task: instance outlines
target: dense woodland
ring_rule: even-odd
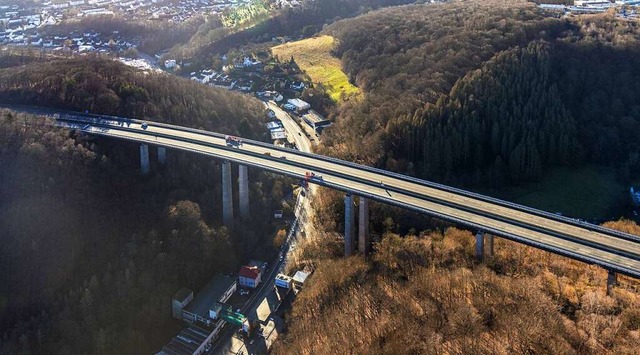
[[[344,104],[335,111],[336,125],[327,131],[325,153],[431,179],[464,186],[503,186],[507,183],[536,180],[544,169],[557,165],[594,163],[612,165],[623,179],[638,173],[638,108],[635,94],[640,77],[638,58],[638,25],[634,22],[615,20],[611,14],[561,19],[546,15],[530,3],[515,0],[454,2],[438,5],[414,5],[379,10],[353,19],[340,21],[326,28],[323,32],[337,37],[340,42],[334,53],[342,59],[345,72],[366,92],[364,101]]]
[[[212,159],[169,150],[165,167],[156,165],[155,150],[151,150],[152,174],[144,177],[139,174],[139,157],[137,144],[88,137],[73,131],[56,128],[46,119],[4,110],[0,114],[0,311],[0,354],[90,353],[137,354],[155,352],[180,329],[182,323],[171,318],[170,299],[179,288],[186,286],[197,290],[216,272],[236,270],[240,262],[274,253],[273,236],[276,226],[271,224],[271,211],[281,207],[281,200],[289,190],[286,181],[258,171],[250,171],[251,225],[239,223],[231,230],[221,227],[220,184],[220,166]],[[266,116],[260,103],[240,95],[195,85],[189,81],[164,75],[139,74],[115,62],[98,58],[73,59],[2,69],[2,98],[13,102],[79,110],[87,103],[94,113],[118,114],[132,108],[139,117],[234,133],[261,139]],[[112,106],[105,105],[104,96],[111,97]]]
[[[311,1],[236,33],[213,23],[193,22],[145,41],[150,52],[178,44],[173,53],[204,60],[244,43],[265,41],[279,35],[309,35],[336,20],[322,31],[340,40],[335,52],[351,80],[364,90],[364,100],[346,102],[330,113],[336,124],[324,133],[322,153],[461,186],[499,186],[538,179],[542,171],[556,165],[609,164],[625,179],[640,172],[638,83],[640,78],[637,24],[616,20],[609,14],[560,19],[540,12],[533,4],[518,0],[471,1],[403,6],[369,12],[375,8],[405,2],[335,1]],[[0,348],[0,353],[152,353],[182,326],[170,318],[170,298],[182,285],[198,289],[213,272],[236,269],[238,262],[272,249],[268,216],[288,190],[284,181],[255,171],[250,178],[253,222],[230,230],[219,226],[219,167],[209,159],[170,151],[167,168],[154,165],[151,177],[139,177],[137,145],[88,137],[51,126],[43,119],[2,110],[0,114]],[[327,192],[314,201],[323,237],[298,247],[299,263],[317,268],[289,316],[289,330],[276,346],[275,353],[385,353],[633,353],[640,345],[640,303],[637,283],[626,279],[610,298],[604,295],[604,271],[504,241],[497,241],[497,256],[481,266],[473,261],[472,234],[393,208],[373,204],[371,215],[376,252],[368,261],[358,257],[343,259],[339,235],[344,207],[337,192]],[[157,120],[263,139],[263,106],[255,100],[163,74],[145,74],[100,56],[59,58],[16,51],[0,53],[0,103],[33,105]],[[110,17],[101,26],[151,34],[155,28],[148,24],[129,24]],[[610,225],[639,235],[638,226],[624,220]],[[358,18],[340,20],[363,12]]]
[[[330,25],[321,32],[340,39],[334,54],[342,59],[345,72],[365,93],[363,101],[349,101],[337,107],[332,115],[336,123],[323,134],[323,152],[359,162],[458,185],[499,187],[539,179],[542,172],[557,165],[576,166],[592,163],[615,167],[621,180],[638,175],[638,100],[638,23],[617,20],[610,14],[561,19],[547,15],[525,1],[467,1],[436,5],[415,5],[385,9]],[[609,296],[605,295],[606,271],[505,240],[496,240],[496,255],[480,265],[474,259],[473,235],[438,221],[375,203],[371,207],[371,229],[375,252],[368,258],[344,258],[342,237],[344,208],[340,192],[323,191],[314,197],[317,236],[300,243],[292,269],[303,267],[316,269],[286,317],[289,328],[273,349],[276,354],[352,353],[357,354],[503,353],[632,354],[640,347],[640,285],[637,280],[622,278],[621,285]],[[638,236],[640,229],[634,222],[623,220],[605,224]]]
[[[634,354],[640,346],[640,285],[637,280],[621,279],[621,285],[609,296],[605,295],[606,271],[505,240],[496,239],[495,256],[480,265],[474,259],[473,233],[449,227],[440,231],[415,232],[401,236],[390,229],[380,231],[383,235],[370,259],[359,256],[342,258],[342,241],[328,233],[299,245],[300,265],[313,265],[315,269],[287,316],[289,327],[287,332],[276,344],[273,354],[329,354],[340,353],[363,354],[514,354],[531,353],[554,354]],[[607,225],[636,234],[640,234],[640,227],[632,222],[620,221]]]
[[[118,62],[97,56],[84,56],[0,69],[0,103],[31,105],[37,105],[83,112],[117,115],[133,118],[145,118],[215,131],[231,133],[258,139],[266,138],[266,133],[262,128],[262,122],[265,118],[263,105],[259,101],[237,93],[201,85],[192,81],[164,74],[142,72]]]

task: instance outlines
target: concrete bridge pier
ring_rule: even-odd
[[[164,165],[166,162],[166,149],[167,148],[158,146],[157,149],[157,155],[159,164]]]
[[[223,224],[228,227],[232,226],[233,222],[233,199],[232,186],[231,167],[231,163],[225,160],[222,164],[222,190]]]
[[[617,286],[617,273],[611,270],[608,270],[607,283],[607,295],[610,295],[614,287]]]
[[[345,245],[345,256],[350,256],[354,254],[355,248],[355,217],[354,196],[350,194],[347,194],[344,199],[345,205],[345,231],[344,235]]]
[[[488,234],[487,237],[487,242],[488,246],[487,251],[487,256],[489,257],[493,257],[494,253],[494,237],[492,234]]]
[[[141,144],[140,147],[140,156],[141,172],[144,176],[145,175],[150,172],[149,157],[149,148],[147,144]]]
[[[243,219],[247,219],[249,215],[249,201],[248,180],[247,165],[239,165],[238,187],[239,195],[239,209],[240,215]]]
[[[480,231],[478,231],[476,235],[475,256],[478,262],[482,262],[484,255],[484,232]]]
[[[369,253],[370,238],[369,233],[369,202],[367,198],[360,196],[359,199],[359,214],[358,247],[359,251],[365,255]]]

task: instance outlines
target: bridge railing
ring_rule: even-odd
[[[373,167],[342,160],[332,157],[277,146],[267,143],[243,138],[243,143],[248,143],[254,145],[285,152],[322,160],[336,164],[366,171],[406,181],[475,199],[514,209],[587,229],[588,230],[595,231],[631,241],[640,243],[640,236],[630,234],[583,221],[503,200],[469,191],[409,176]],[[159,122],[125,118],[105,115],[85,114],[80,113],[75,115],[77,117],[90,117],[98,120],[102,120],[106,119],[116,121],[135,123],[141,123],[146,122],[152,125],[175,130],[193,133],[220,138],[224,138],[225,134],[187,127],[173,125]],[[64,119],[61,115],[60,119]]]

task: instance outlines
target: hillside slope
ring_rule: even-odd
[[[250,172],[252,223],[231,230],[221,226],[220,185],[220,167],[211,158],[169,150],[165,167],[156,165],[155,150],[151,150],[152,172],[146,176],[139,175],[138,144],[90,136],[53,126],[53,122],[40,117],[0,109],[0,337],[0,354],[88,354],[135,354],[156,352],[183,324],[170,316],[170,299],[177,290],[186,286],[198,290],[214,273],[236,269],[239,261],[275,252],[270,232],[274,230],[269,212],[280,207],[286,184],[271,175],[256,171]],[[0,103],[16,103],[123,116],[145,118],[261,139],[265,137],[263,105],[255,99],[165,75],[145,74],[111,60],[96,57],[34,60],[14,56],[15,60],[0,72]]]
[[[84,56],[50,61],[0,69],[0,103],[35,105],[79,111],[153,120],[216,131],[234,133],[253,138],[266,138],[266,133],[260,126],[265,117],[263,105],[257,100],[248,96],[221,89],[210,87],[185,79],[160,73],[146,73],[113,60],[96,56]]]
[[[324,250],[334,250],[339,253],[305,261],[316,266],[315,271],[305,284],[290,313],[286,315],[289,326],[287,333],[276,344],[273,354],[440,354],[444,353],[473,354],[552,353],[557,354],[632,354],[640,347],[640,283],[636,280],[621,279],[621,285],[609,296],[605,295],[606,274],[604,270],[503,240],[496,240],[496,255],[481,265],[474,261],[473,233],[450,228],[443,232],[427,232],[401,237],[393,233],[386,234],[369,261],[359,257],[344,258],[339,256],[340,246],[333,246],[335,239],[323,237],[320,247]],[[620,221],[610,225],[636,234],[640,233],[640,227],[628,221]],[[302,243],[301,247],[312,253],[319,245]]]
[[[412,5],[380,10],[352,19],[340,21],[322,31],[337,38],[339,42],[336,52],[351,80],[364,91],[365,99],[359,103],[347,103],[337,108],[336,123],[323,140],[326,153],[434,180],[462,186],[500,186],[539,179],[539,171],[561,165],[601,164],[613,167],[624,180],[640,172],[637,119],[640,106],[632,93],[637,92],[640,75],[638,49],[639,28],[636,22],[618,20],[609,14],[561,19],[545,13],[530,2],[511,0],[507,1],[469,1],[432,5]],[[469,155],[470,150],[479,155],[477,159]]]
[[[335,44],[335,39],[329,36],[321,36],[283,44],[271,48],[273,54],[283,60],[290,58],[294,58],[296,64],[310,79],[315,84],[322,90],[325,91],[334,102],[339,102],[354,98],[356,99],[360,97],[360,93],[359,89],[349,82],[347,77],[341,68],[341,62],[331,54]]]

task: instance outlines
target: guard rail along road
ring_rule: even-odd
[[[307,172],[315,175],[309,182],[425,214],[497,236],[588,263],[598,265],[612,272],[640,278],[640,237],[566,217],[439,184],[399,174],[320,155],[302,152],[242,138],[242,145],[227,146],[224,134],[153,122],[117,117],[80,114],[55,114],[57,125],[95,135],[110,137],[197,153],[254,167],[304,180]]]

